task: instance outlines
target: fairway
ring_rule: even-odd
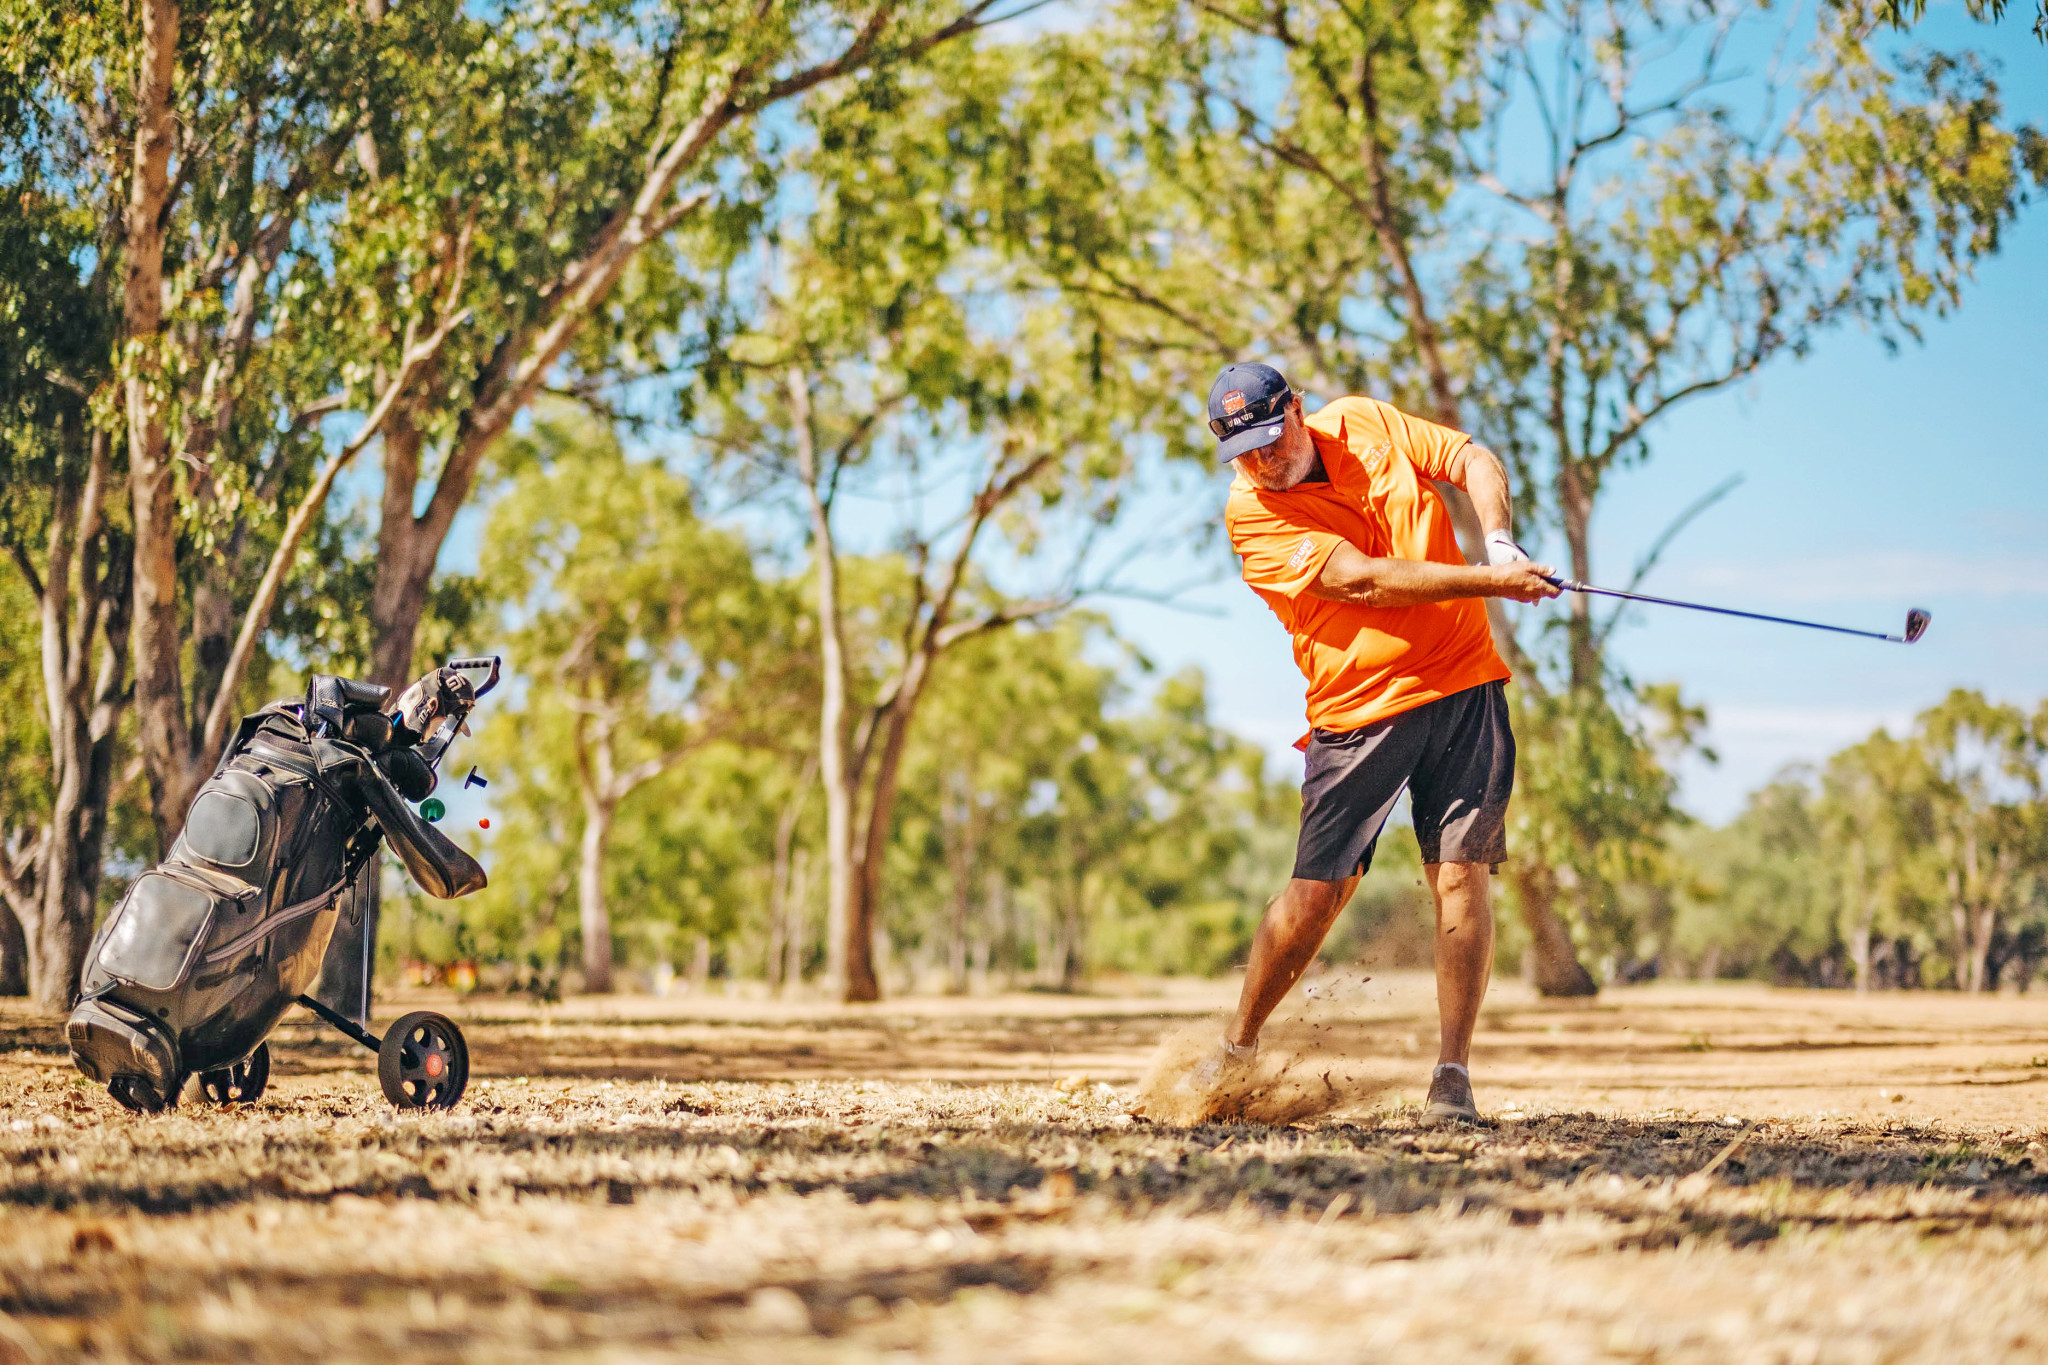
[[[1502,1361],[2031,1361],[2048,1349],[2048,1011],[2032,1000],[1671,985],[1612,990],[1592,1004],[1539,1002],[1512,982],[1495,988],[1474,1058],[1489,1130],[1433,1132],[1414,1120],[1435,1027],[1427,979],[1337,977],[1293,1002],[1266,1042],[1321,1087],[1331,1110],[1293,1127],[1160,1128],[1125,1111],[1155,1041],[1227,1000],[1228,982],[1113,995],[900,1001],[861,1011],[755,1001],[579,1000],[558,1007],[406,995],[382,1011],[435,1003],[466,1021],[479,1076],[454,1114],[398,1115],[379,1097],[367,1055],[297,1022],[279,1032],[272,1091],[252,1107],[137,1118],[75,1081],[52,1026],[10,1011],[0,1061],[0,1309],[0,1360],[361,1360]]]

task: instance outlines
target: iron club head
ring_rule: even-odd
[[[1931,613],[1923,609],[1915,608],[1908,611],[1903,641],[1908,644],[1918,641],[1925,632],[1931,621]]]

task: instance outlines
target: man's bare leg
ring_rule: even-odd
[[[1294,878],[1267,908],[1256,933],[1237,1010],[1225,1035],[1234,1047],[1254,1044],[1264,1023],[1306,969],[1358,884],[1358,876],[1334,882]]]
[[[1441,863],[1424,865],[1425,876],[1436,904],[1435,970],[1440,1022],[1439,1062],[1468,1066],[1472,1036],[1490,979],[1495,933],[1491,909],[1488,865],[1481,863]]]

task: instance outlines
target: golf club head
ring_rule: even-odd
[[[1903,641],[1908,644],[1918,641],[1925,632],[1931,621],[1931,613],[1923,609],[1909,609],[1903,637]]]

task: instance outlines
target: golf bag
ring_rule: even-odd
[[[456,661],[418,681],[393,706],[390,688],[316,674],[304,698],[275,702],[242,720],[212,776],[200,789],[167,859],[135,880],[91,944],[67,1035],[74,1063],[127,1107],[152,1113],[175,1103],[188,1077],[198,1075],[204,1095],[217,1102],[254,1099],[268,1079],[267,1035],[296,1000],[380,1053],[380,1079],[388,1096],[403,1107],[452,1106],[467,1080],[467,1054],[459,1031],[440,1015],[407,1016],[380,1041],[306,997],[355,877],[386,839],[424,891],[443,899],[467,895],[487,884],[478,863],[412,808],[436,787],[436,766],[478,698],[498,681],[498,659]]]

